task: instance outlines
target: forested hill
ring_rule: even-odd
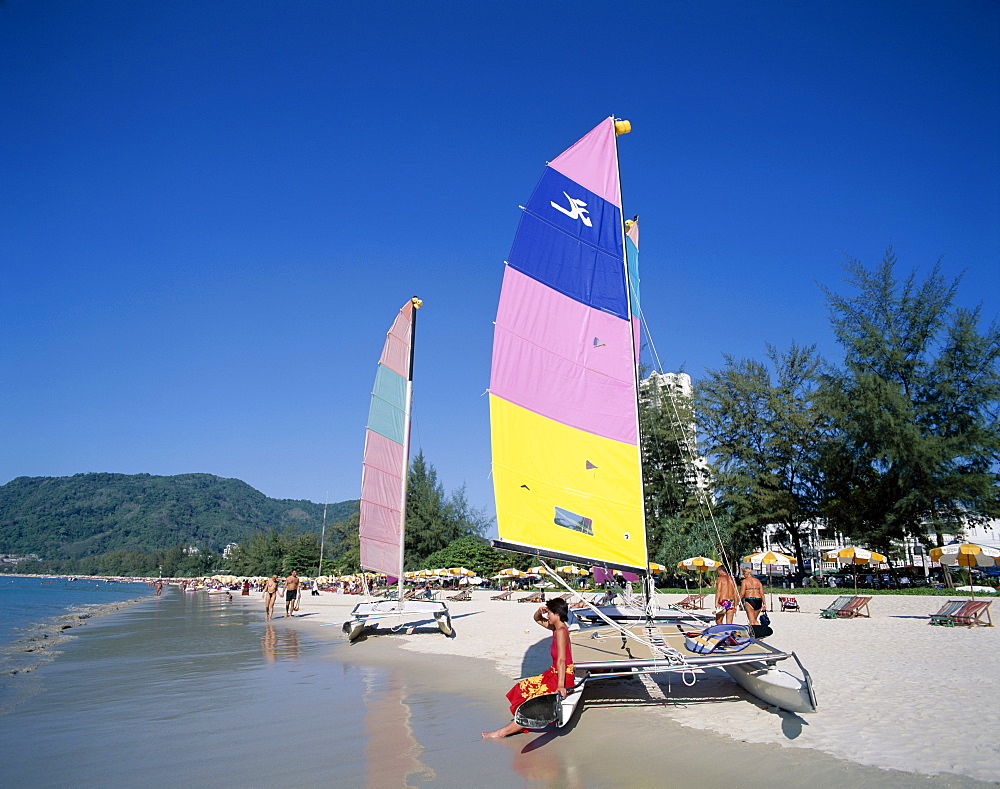
[[[36,554],[43,559],[75,559],[123,550],[148,552],[163,551],[180,544],[218,553],[230,542],[237,542],[253,531],[296,528],[303,532],[318,532],[322,524],[324,505],[302,500],[273,500],[240,480],[195,473],[169,476],[88,473],[65,477],[19,477],[0,487],[0,554]],[[357,500],[329,504],[326,521],[331,524],[349,517],[358,508]]]

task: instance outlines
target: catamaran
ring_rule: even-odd
[[[639,304],[638,223],[623,218],[616,137],[631,130],[630,122],[610,117],[549,163],[522,214],[503,277],[495,327],[490,389],[492,464],[499,538],[492,545],[556,561],[603,567],[649,577],[638,415]],[[816,708],[809,675],[796,657],[753,638],[748,629],[737,626],[725,636],[687,634],[680,624],[661,624],[648,614],[641,623],[618,622],[592,607],[601,623],[571,634],[577,685],[564,702],[556,695],[525,703],[520,725],[550,721],[566,725],[589,683],[612,677],[677,672],[692,683],[699,669],[721,666],[748,691],[771,704],[798,713]],[[774,667],[788,658],[799,664],[801,677]]]
[[[370,406],[364,450],[359,533],[362,570],[371,570],[397,579],[397,594],[393,599],[373,600],[357,604],[342,628],[352,642],[368,630],[390,620],[396,626],[433,619],[442,633],[449,637],[453,633],[449,611],[443,602],[426,600],[406,600],[403,586],[406,503],[412,392],[412,377],[417,308],[423,303],[414,297],[402,307],[388,332],[378,366]]]

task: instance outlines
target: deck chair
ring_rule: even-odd
[[[523,603],[538,603],[545,602],[544,593],[541,591],[539,591],[522,598],[518,598],[518,602]]]
[[[868,604],[872,598],[868,597],[854,596],[847,605],[837,612],[837,616],[843,618],[852,618],[861,617],[870,618],[870,612],[868,608]]]
[[[991,619],[989,613],[989,607],[992,601],[970,601],[959,611],[953,615],[954,625],[961,625],[970,627],[977,626],[992,626]],[[985,615],[985,621],[982,619]]]
[[[499,594],[491,596],[491,600],[495,600],[510,601],[511,599],[512,591],[508,590]]]
[[[837,618],[839,612],[850,603],[854,596],[840,596],[829,606],[820,611],[820,616],[823,618]]]
[[[946,626],[954,626],[953,616],[965,606],[967,601],[961,600],[950,600],[941,607],[937,613],[931,615],[929,625]]]
[[[471,601],[472,597],[471,593],[467,590],[463,590],[457,594],[448,597],[447,599],[453,601]]]
[[[783,597],[779,596],[780,609],[782,612],[787,611],[792,611],[797,612],[801,610],[796,597]]]
[[[703,594],[692,594],[675,604],[679,608],[690,610],[697,609],[703,609],[702,601],[704,600],[707,595]]]

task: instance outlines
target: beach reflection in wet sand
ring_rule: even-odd
[[[368,768],[366,783],[368,787],[411,786],[433,780],[436,774],[420,758],[424,748],[415,738],[410,722],[411,712],[406,700],[407,687],[401,674],[395,671],[376,671],[371,668],[364,670],[362,681],[365,689],[362,696],[366,711],[364,722],[367,736],[366,749]]]
[[[277,628],[271,624],[266,624],[262,637],[262,653],[266,663],[272,664],[281,659],[298,659],[300,650],[300,636],[296,630],[283,628]]]

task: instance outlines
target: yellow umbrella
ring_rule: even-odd
[[[527,573],[528,574],[542,575],[546,573],[546,569],[542,566],[537,566],[528,568]]]
[[[698,556],[689,558],[678,562],[678,568],[697,571],[701,572],[718,570],[722,563],[706,557]]]
[[[887,561],[885,556],[867,549],[854,546],[847,546],[840,549],[826,552],[823,556],[824,560],[844,564],[851,564],[854,568],[855,592],[858,592],[857,579],[857,565],[878,564]]]
[[[667,567],[663,565],[653,562],[648,563],[648,569],[653,573],[659,573],[667,571]]]
[[[771,572],[770,567],[775,566],[785,566],[790,567],[797,563],[797,559],[782,553],[773,551],[766,551],[749,555],[743,558],[743,564],[753,564],[768,565],[768,571],[769,587],[774,586],[771,582]],[[771,594],[771,608],[773,611],[773,588]]]
[[[497,577],[524,577],[528,574],[523,571],[519,570],[515,568],[507,568],[498,572]]]
[[[557,573],[561,573],[579,575],[585,575],[589,574],[587,571],[575,566],[569,565],[554,568]]]
[[[931,549],[930,558],[942,565],[970,567],[990,567],[1000,565],[1000,550],[986,546],[968,543],[955,543],[948,545]],[[974,601],[974,587],[970,573],[970,589]]]
[[[476,573],[463,567],[454,567],[452,568],[448,568],[447,572],[453,576],[468,577],[472,577]]]

